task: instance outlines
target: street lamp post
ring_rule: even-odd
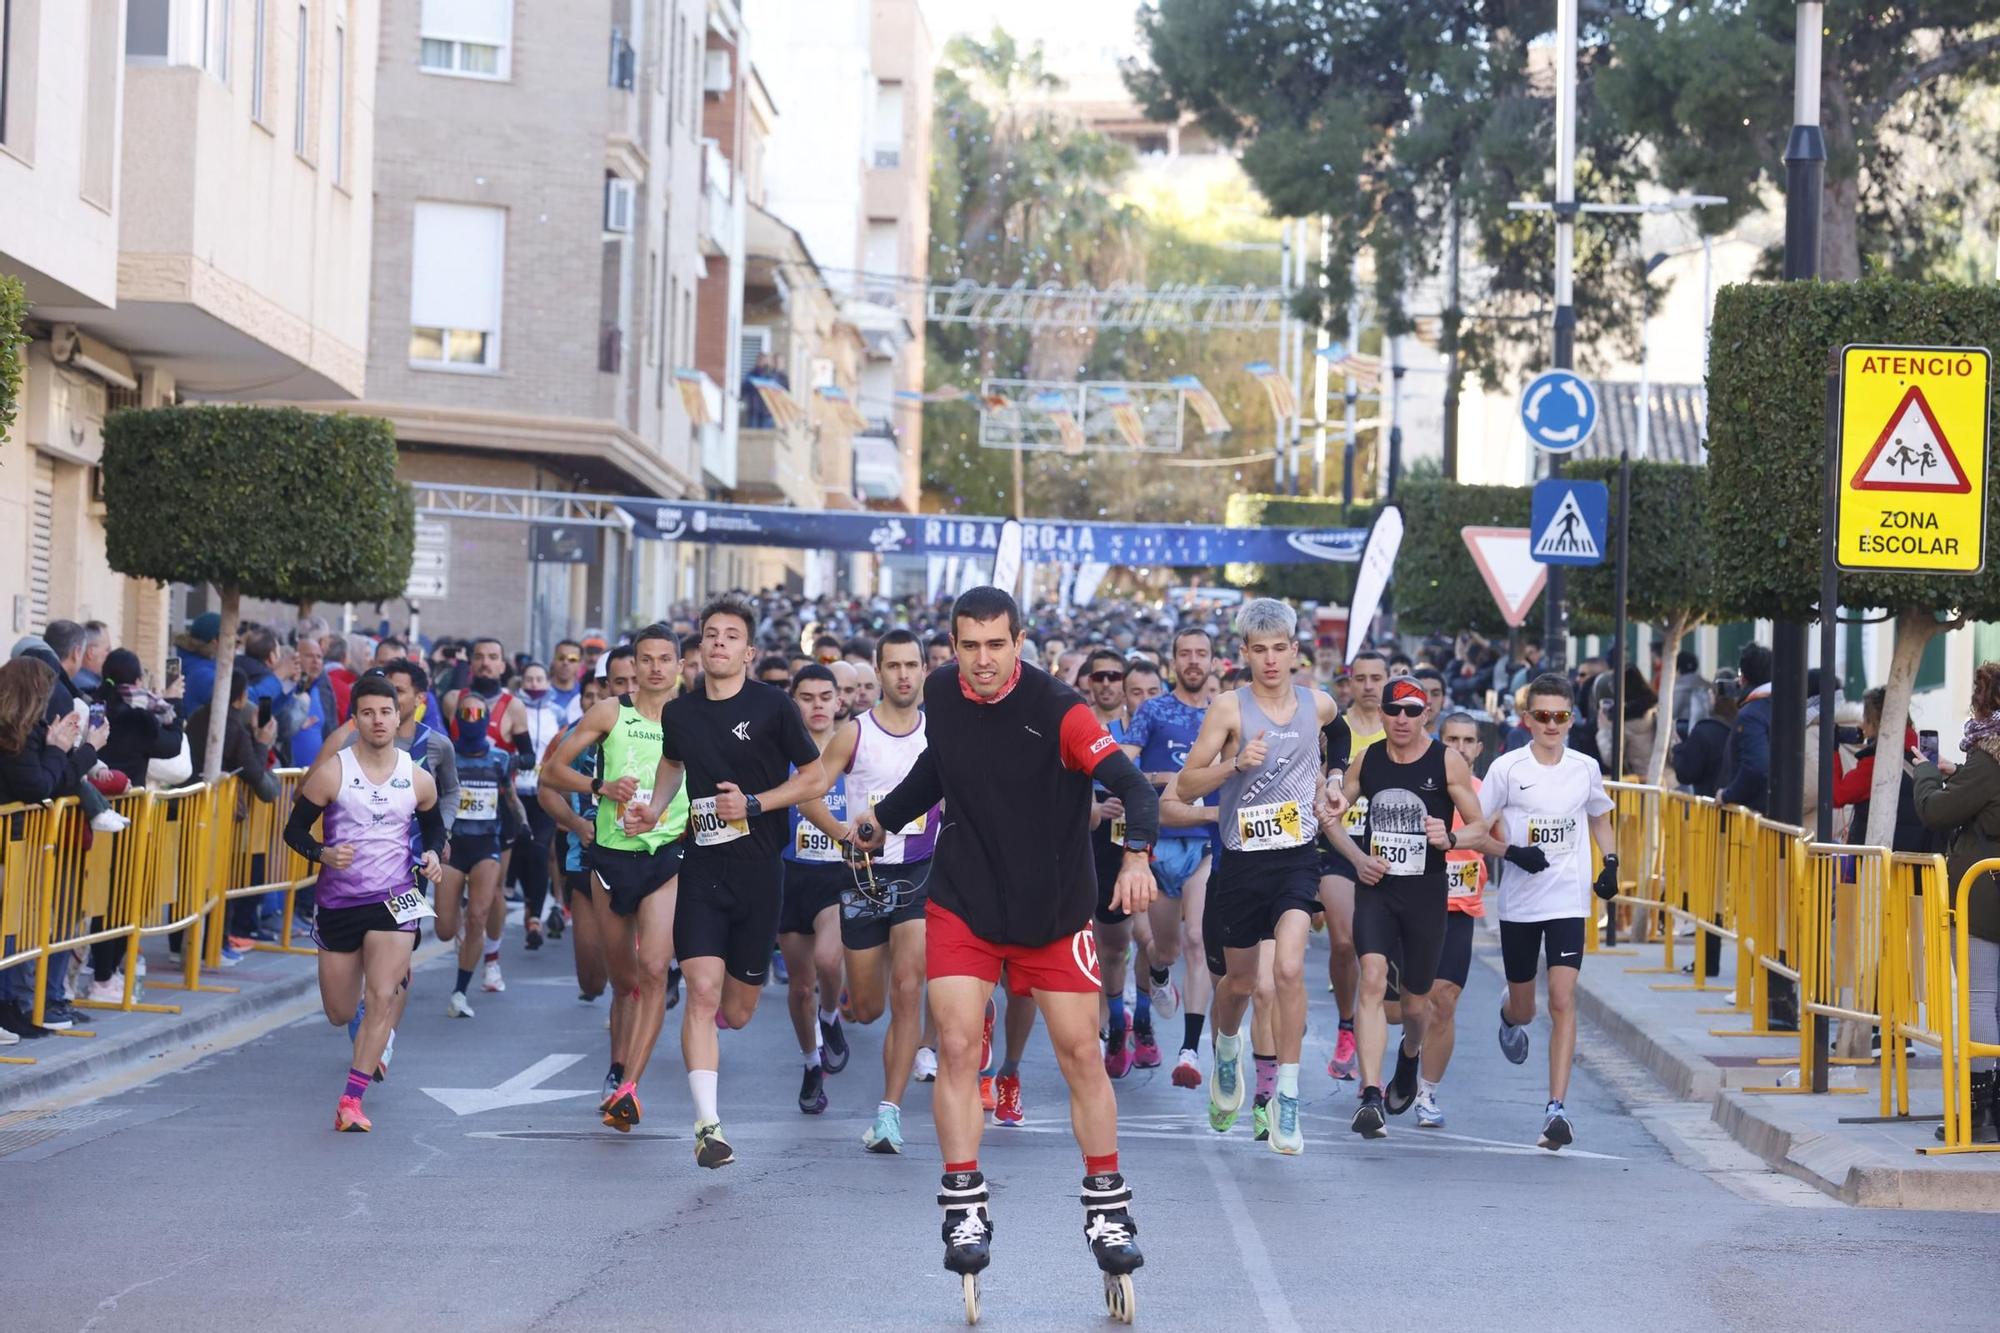
[[[1556,231],[1554,337],[1554,367],[1561,369],[1574,368],[1575,313],[1573,303],[1574,224],[1577,211],[1575,199],[1575,153],[1578,41],[1578,0],[1557,0],[1556,162],[1554,216]],[[1547,570],[1544,657],[1551,670],[1565,668],[1568,625],[1565,569],[1555,564]],[[1561,456],[1551,451],[1547,455],[1547,477],[1560,476]]]

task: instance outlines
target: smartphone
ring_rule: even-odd
[[[257,712],[257,725],[260,729],[270,723],[273,715],[273,701],[267,696],[259,701]]]
[[[1919,748],[1929,763],[1934,766],[1938,764],[1940,755],[1939,742],[1939,733],[1935,730],[1926,729],[1919,732]]]
[[[181,662],[177,655],[168,658],[165,667],[165,683],[170,688],[181,676]]]
[[[106,706],[101,703],[94,703],[89,706],[88,729],[93,730],[105,724],[106,718]]]

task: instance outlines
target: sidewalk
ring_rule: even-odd
[[[1648,1067],[1675,1097],[1712,1104],[1714,1121],[1776,1169],[1813,1184],[1839,1200],[1866,1206],[1919,1209],[2000,1211],[2000,1152],[1932,1157],[1917,1154],[1917,1147],[1932,1145],[1942,1108],[1939,1057],[1929,1047],[1914,1047],[1910,1062],[1910,1118],[1875,1124],[1880,1112],[1880,1064],[1832,1067],[1832,1084],[1864,1090],[1818,1095],[1743,1091],[1798,1082],[1796,1066],[1760,1065],[1761,1057],[1798,1057],[1798,1039],[1717,1036],[1714,1029],[1749,1029],[1747,1015],[1700,1012],[1729,1006],[1733,955],[1726,949],[1722,976],[1711,981],[1722,989],[1705,993],[1657,988],[1689,984],[1692,977],[1633,970],[1658,968],[1662,949],[1654,943],[1630,946],[1631,955],[1598,953],[1587,958],[1577,987],[1580,1014],[1617,1042],[1626,1055]],[[1693,957],[1694,940],[1676,940],[1676,964]]]
[[[156,983],[181,980],[181,966],[168,960],[164,940],[148,940],[144,950],[149,972],[140,1002],[180,1006],[180,1013],[125,1012],[107,1009],[79,1010],[84,1017],[72,1034],[25,1041],[0,1049],[0,1055],[33,1058],[33,1065],[0,1064],[0,1112],[55,1097],[97,1078],[129,1073],[144,1079],[143,1064],[182,1054],[205,1037],[234,1029],[298,1001],[317,1001],[317,964],[314,955],[252,950],[236,967],[203,971],[201,991],[169,989]],[[416,967],[439,955],[446,946],[428,940],[416,955]]]

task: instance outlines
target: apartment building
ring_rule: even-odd
[[[423,485],[680,497],[700,487],[698,435],[675,372],[689,363],[698,283],[703,51],[707,6],[700,0],[575,0],[559,5],[512,0],[383,0],[379,46],[371,317],[366,336],[367,394],[356,409],[388,418],[397,430],[405,477]],[[418,614],[425,634],[492,632],[536,652],[588,625],[622,625],[672,592],[675,549],[632,540],[623,529],[419,515],[422,559],[403,602],[384,609],[394,622]],[[699,397],[719,409],[722,393],[711,381]]]
[[[97,478],[104,414],[117,407],[195,401],[317,400],[350,406],[364,386],[373,150],[375,3],[358,0],[0,0],[0,270],[23,279],[30,301],[26,383],[20,416],[0,451],[0,596],[14,632],[37,630],[51,618],[101,619],[155,666],[165,656],[170,599],[160,588],[112,574],[104,558],[104,513]]]

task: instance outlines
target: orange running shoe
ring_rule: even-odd
[[[995,1081],[992,1075],[982,1075],[979,1082],[982,1107],[987,1112],[993,1112],[996,1108]]]
[[[992,1111],[996,1122],[1005,1125],[1018,1125],[1024,1118],[1021,1100],[1021,1083],[1018,1075],[1000,1075],[995,1081],[996,1104]]]
[[[636,1085],[628,1081],[621,1084],[603,1115],[603,1123],[623,1133],[629,1133],[632,1127],[638,1124],[641,1118],[641,1106],[636,1094]]]
[[[369,1132],[373,1125],[363,1113],[361,1099],[350,1096],[342,1096],[339,1100],[334,1121],[334,1128],[339,1132]]]

